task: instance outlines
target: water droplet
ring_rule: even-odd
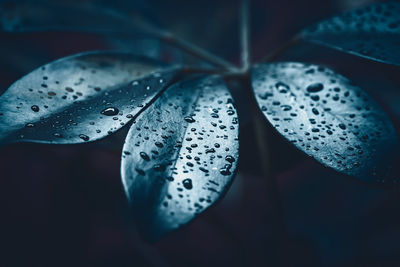
[[[210,170],[208,170],[203,167],[199,167],[200,170],[206,173],[210,172],[208,171]]]
[[[315,83],[313,84],[312,84],[307,87],[307,91],[311,93],[315,93],[320,91],[323,90],[324,87],[323,84],[319,83]]]
[[[80,138],[85,141],[89,141],[89,136],[82,134],[80,134],[79,137]]]
[[[314,115],[319,115],[319,111],[315,108],[312,108],[312,111]]]
[[[101,111],[101,115],[102,114],[106,116],[114,116],[118,114],[119,110],[117,108],[113,107],[108,107]]]
[[[162,148],[164,145],[160,142],[155,142],[155,145],[160,148]]]
[[[312,95],[311,98],[313,101],[317,101],[321,98],[317,95]]]
[[[235,111],[231,109],[229,109],[228,111],[227,109],[227,114],[230,115],[234,115],[235,113]]]
[[[147,153],[143,152],[140,152],[140,154],[141,158],[147,161],[150,161],[150,158]]]
[[[38,112],[39,111],[39,107],[36,105],[32,105],[31,108],[34,112]]]
[[[213,148],[209,148],[208,150],[207,148],[205,152],[206,154],[211,153],[215,153],[215,149]]]
[[[290,88],[288,85],[282,82],[279,82],[275,84],[275,86],[279,91],[281,93],[287,93]]]
[[[215,113],[211,113],[211,117],[215,118],[219,118],[219,115]]]
[[[185,118],[184,116],[184,120],[189,123],[191,123],[195,122],[195,119],[194,118],[190,116],[186,116]]]
[[[231,164],[227,164],[222,168],[220,169],[220,173],[225,176],[229,175],[231,174],[230,169],[232,166]]]
[[[225,160],[229,162],[230,163],[231,163],[235,162],[235,158],[229,155],[225,157]]]
[[[187,189],[189,190],[193,188],[192,181],[192,180],[188,178],[189,179],[184,179],[182,182],[183,186]]]

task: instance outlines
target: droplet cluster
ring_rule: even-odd
[[[150,102],[152,98],[164,88],[177,72],[175,68],[166,69],[165,72],[157,72],[163,66],[125,53],[103,52],[80,54],[62,59],[48,64],[32,72],[15,83],[0,97],[0,128],[5,130],[0,132],[0,136],[12,133],[15,140],[20,141],[37,141],[51,143],[79,143],[99,139],[120,129]]]
[[[199,78],[176,84],[168,89],[158,100],[143,113],[132,127],[129,133],[123,150],[122,169],[122,176],[126,191],[133,205],[145,205],[152,217],[146,219],[154,221],[161,227],[173,229],[190,220],[197,214],[216,201],[229,184],[234,173],[238,159],[238,126],[237,114],[230,94],[221,78],[212,76],[205,78]],[[153,199],[158,199],[153,208],[149,208]],[[145,209],[141,206],[136,209]]]
[[[396,2],[390,2],[386,3],[379,3],[344,13],[340,15],[321,22],[305,30],[302,34],[305,39],[365,57],[400,65],[400,54],[398,53],[400,40],[400,21],[399,17],[400,11],[400,3]]]
[[[396,149],[397,139],[392,124],[381,108],[364,92],[359,88],[351,84],[348,79],[325,67],[296,63],[261,64],[254,68],[252,74],[252,84],[259,106],[270,123],[287,139],[302,150],[324,164],[345,173],[358,176],[365,180],[380,179],[384,175],[381,164],[383,159]]]

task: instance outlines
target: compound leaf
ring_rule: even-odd
[[[304,30],[301,34],[302,38],[311,42],[324,45],[335,49],[359,56],[377,61],[396,65],[400,65],[400,3],[396,2],[389,2],[387,3],[380,3],[351,11],[345,13],[326,20]]]
[[[64,144],[79,143],[96,140],[104,137],[119,129],[138,113],[177,75],[179,67],[172,67],[155,61],[125,53],[113,52],[87,52],[56,60],[33,71],[16,82],[0,97],[0,143],[23,141]]]
[[[301,150],[323,164],[345,174],[350,175],[367,182],[382,182],[393,183],[397,182],[390,175],[388,166],[398,151],[398,140],[393,126],[387,115],[373,99],[346,78],[327,68],[299,63],[277,63],[273,64],[260,64],[252,69],[252,87],[259,106],[265,116],[277,131]]]
[[[222,79],[218,75],[191,79],[171,86],[155,103],[139,116],[137,122],[131,127],[124,145],[121,165],[122,179],[126,193],[131,204],[139,226],[150,239],[156,238],[187,223],[197,215],[216,201],[226,190],[233,178],[238,160],[238,120],[231,96]]]

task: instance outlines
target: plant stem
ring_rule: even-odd
[[[275,253],[273,253],[273,258],[272,262],[282,264],[284,259],[283,255],[285,255],[287,235],[286,225],[277,179],[277,174],[273,170],[270,147],[271,133],[273,130],[265,119],[253,94],[250,76],[249,75],[245,78],[243,86],[246,86],[253,119],[252,124],[256,142],[258,145],[258,152],[261,165],[261,171],[266,183],[265,185],[266,195],[270,210],[272,227],[273,230],[272,235],[272,240],[275,246]]]
[[[249,0],[241,0],[240,17],[240,31],[241,53],[241,64],[242,72],[246,72],[249,68],[250,64],[250,54],[249,50],[250,36],[249,38],[250,33],[249,10]]]
[[[172,33],[166,32],[160,36],[160,39],[176,47],[181,49],[189,54],[205,61],[224,70],[232,72],[237,72],[238,68],[232,64],[217,56],[193,44],[173,35]]]
[[[233,72],[237,72],[240,70],[238,68],[229,62],[191,43],[176,36],[170,32],[159,28],[155,26],[150,23],[139,14],[135,13],[129,17],[115,10],[111,9],[102,9],[102,11],[108,15],[126,22],[130,24],[130,25],[134,30],[138,30],[143,33],[161,40],[184,51],[189,54],[202,60],[210,64],[223,69],[227,71]],[[118,34],[131,34],[123,31],[122,32],[118,32]]]
[[[262,166],[261,165],[262,171],[267,180],[267,190],[271,200],[274,210],[274,214],[277,213],[280,215],[281,209],[276,181],[271,174],[270,161],[270,157],[268,149],[268,144],[265,123],[257,107],[258,106],[251,89],[251,79],[248,71],[250,63],[249,42],[249,27],[250,29],[249,20],[249,0],[241,0],[240,21],[240,30],[241,52],[242,76],[241,78],[243,87],[247,89],[248,98],[250,102],[251,112],[253,115],[253,127],[258,146],[259,155]],[[281,48],[285,51],[286,46]]]
[[[159,39],[186,52],[187,53],[215,66],[231,72],[237,72],[240,70],[238,68],[229,62],[191,43],[176,36],[170,32],[160,29],[152,25],[139,17],[136,17],[130,21],[133,27],[140,28],[140,30],[149,35]]]

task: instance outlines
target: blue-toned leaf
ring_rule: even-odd
[[[150,102],[175,76],[178,72],[178,67],[172,67],[144,58],[125,53],[113,52],[88,52],[66,57],[43,66],[35,70],[14,83],[0,98],[0,143],[24,141],[61,144],[80,143],[100,139],[119,129],[128,122]]]
[[[377,61],[396,65],[400,65],[400,2],[389,2],[387,3],[380,3],[351,11],[342,14],[321,22],[305,30],[301,34],[302,38],[308,41],[320,44],[352,54]]]
[[[260,64],[252,69],[252,86],[258,103],[264,115],[277,131],[297,147],[323,164],[338,171],[358,178],[363,181],[393,183],[398,182],[388,172],[394,155],[398,154],[398,139],[392,124],[387,115],[373,99],[346,78],[327,68],[299,63],[278,63],[274,64]]]
[[[176,84],[167,89],[157,101],[138,117],[137,121],[131,128],[126,139],[123,150],[121,170],[124,187],[139,225],[149,238],[156,238],[187,223],[197,215],[215,202],[226,190],[234,175],[238,160],[238,119],[229,91],[221,78],[217,76],[209,76],[204,78],[198,78]]]

